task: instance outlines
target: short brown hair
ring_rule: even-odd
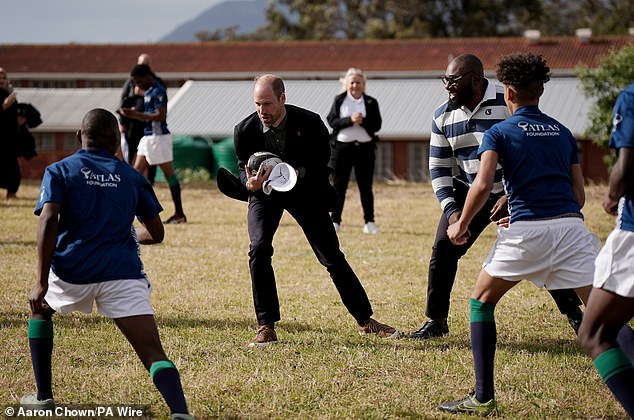
[[[281,94],[285,92],[285,88],[284,83],[282,78],[276,75],[270,74],[264,74],[256,77],[255,80],[256,84],[270,84],[271,87],[276,97],[280,98]]]

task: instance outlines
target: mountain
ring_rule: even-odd
[[[251,33],[260,27],[266,25],[266,19],[265,12],[268,0],[228,0],[211,7],[195,18],[177,27],[171,32],[159,40],[159,42],[197,42],[196,33],[203,31],[211,32],[229,27],[229,26],[238,25],[237,33]]]

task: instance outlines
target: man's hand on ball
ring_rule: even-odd
[[[253,176],[250,175],[251,171],[248,165],[245,166],[246,172],[248,176],[246,186],[249,191],[257,191],[261,189],[263,184],[268,178],[273,168],[269,166],[264,172],[264,167],[261,163],[257,173]]]

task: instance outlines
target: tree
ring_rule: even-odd
[[[391,39],[449,37],[519,36],[527,29],[539,29],[545,36],[572,35],[578,27],[590,27],[595,35],[626,33],[630,23],[634,21],[634,11],[629,0],[527,0],[520,2],[512,0],[302,0],[272,0],[267,7],[268,24],[252,35],[252,39],[293,39],[297,40],[352,39]]]
[[[448,1],[426,0],[275,0],[270,2],[266,12],[269,23],[260,33],[266,32],[271,38],[284,39],[367,39],[440,37],[459,36],[491,36],[512,34],[509,23],[510,17],[538,5],[539,0],[528,0],[520,4],[514,0],[452,0]]]
[[[594,142],[603,147],[607,147],[612,127],[612,120],[613,108],[617,97],[622,90],[634,81],[634,44],[629,44],[621,49],[613,51],[601,59],[598,67],[592,69],[585,67],[577,67],[577,74],[580,79],[585,96],[595,100],[589,116],[591,124],[586,133]]]

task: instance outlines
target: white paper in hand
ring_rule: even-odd
[[[297,175],[294,168],[290,165],[286,163],[280,163],[273,167],[268,179],[263,184],[262,189],[265,194],[270,194],[274,190],[280,192],[286,192],[291,190],[295,185],[297,181]]]

